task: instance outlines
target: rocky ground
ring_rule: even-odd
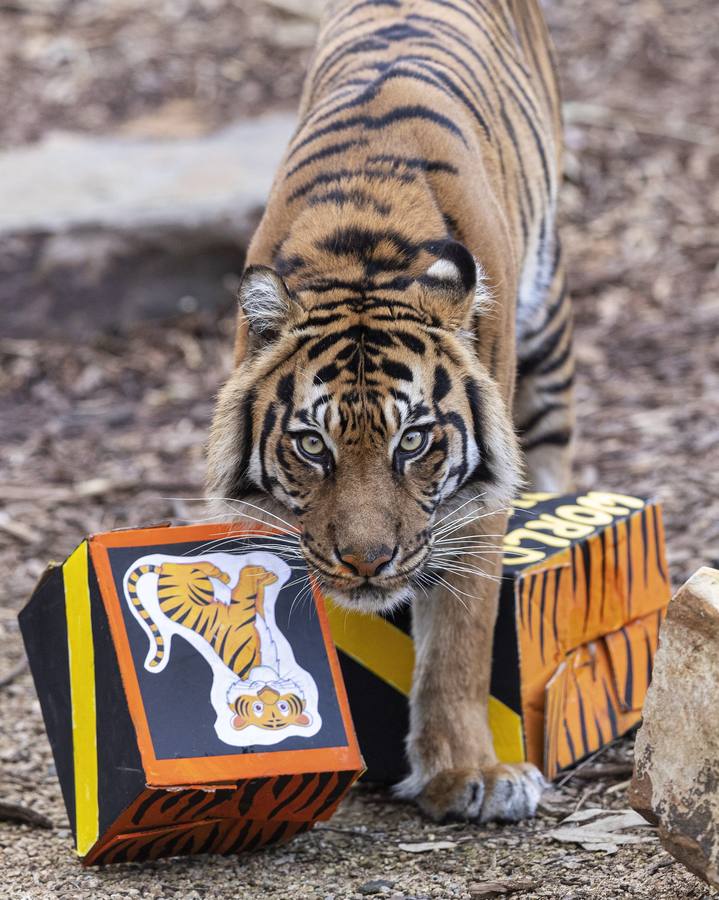
[[[134,330],[94,335],[72,345],[42,338],[0,339],[0,410],[4,443],[0,469],[0,641],[0,800],[29,807],[50,819],[50,829],[7,821],[0,823],[0,898],[231,897],[470,897],[491,896],[487,882],[503,882],[505,895],[550,898],[642,897],[663,900],[708,896],[708,889],[664,854],[648,828],[631,832],[649,840],[619,846],[615,854],[586,850],[551,837],[558,818],[576,809],[625,807],[632,740],[625,740],[555,788],[537,821],[509,828],[436,827],[374,789],[359,787],[331,822],[285,847],[240,859],[198,858],[84,873],[72,858],[70,838],[31,680],[26,670],[13,675],[23,656],[15,617],[48,559],[61,559],[87,532],[199,514],[192,498],[201,494],[203,446],[215,391],[229,370],[232,316],[214,318],[198,313],[165,326],[139,325]],[[664,503],[670,566],[676,584],[702,563],[719,564],[719,131],[719,75],[713,0],[607,0],[600,4],[566,0],[547,4],[567,100],[567,177],[563,201],[564,231],[577,314],[579,429],[577,482],[656,496]],[[7,145],[39,137],[48,127],[152,133],[155,110],[181,134],[186,122],[208,129],[229,118],[296,102],[312,21],[288,12],[297,3],[170,0],[162,3],[16,0],[0,5],[0,141]],[[445,848],[416,852],[399,846],[443,842]]]

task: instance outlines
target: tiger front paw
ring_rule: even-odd
[[[398,796],[415,801],[423,812],[435,821],[456,820],[476,821],[482,823],[491,821],[514,822],[533,817],[543,791],[548,785],[540,771],[530,763],[501,764],[475,769],[455,769],[439,772],[422,787],[411,775],[395,789]]]

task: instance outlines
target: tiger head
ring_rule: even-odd
[[[344,227],[314,245],[308,240],[297,253],[274,260],[276,268],[249,266],[240,285],[241,314],[236,346],[237,367],[220,394],[210,439],[208,488],[211,495],[248,500],[291,517],[301,531],[300,544],[308,565],[335,600],[356,609],[386,610],[413,596],[415,584],[431,552],[434,522],[467,497],[480,496],[487,509],[497,510],[511,500],[519,468],[517,446],[505,403],[478,352],[477,333],[491,299],[474,259],[464,246],[450,238],[413,245],[394,232]],[[495,309],[487,310],[488,329],[496,334]],[[327,257],[336,260],[331,277]]]
[[[251,725],[264,729],[277,730],[293,725],[305,727],[311,724],[311,717],[305,711],[305,701],[294,693],[281,693],[266,685],[260,689],[256,696],[241,694],[231,701],[229,705],[234,714],[231,725],[234,729],[241,730]]]

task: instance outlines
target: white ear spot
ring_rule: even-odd
[[[275,331],[287,318],[290,311],[289,297],[282,281],[271,269],[263,267],[252,267],[246,273],[239,288],[239,301],[252,329],[256,332]]]
[[[457,282],[461,281],[461,274],[455,263],[447,259],[440,258],[433,263],[429,268],[426,273],[429,277],[444,281],[452,281]]]

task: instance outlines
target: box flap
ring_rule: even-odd
[[[614,633],[581,646],[569,653],[546,685],[544,735],[544,773],[552,779],[560,769],[573,764],[626,731],[640,720],[643,700],[650,680],[651,665],[658,641],[658,628],[662,613],[651,613]]]
[[[619,704],[623,711],[641,711],[648,686],[650,682],[654,656],[657,646],[659,629],[666,610],[659,610],[627,624],[615,632],[606,636],[605,640],[609,656],[611,674]]]

